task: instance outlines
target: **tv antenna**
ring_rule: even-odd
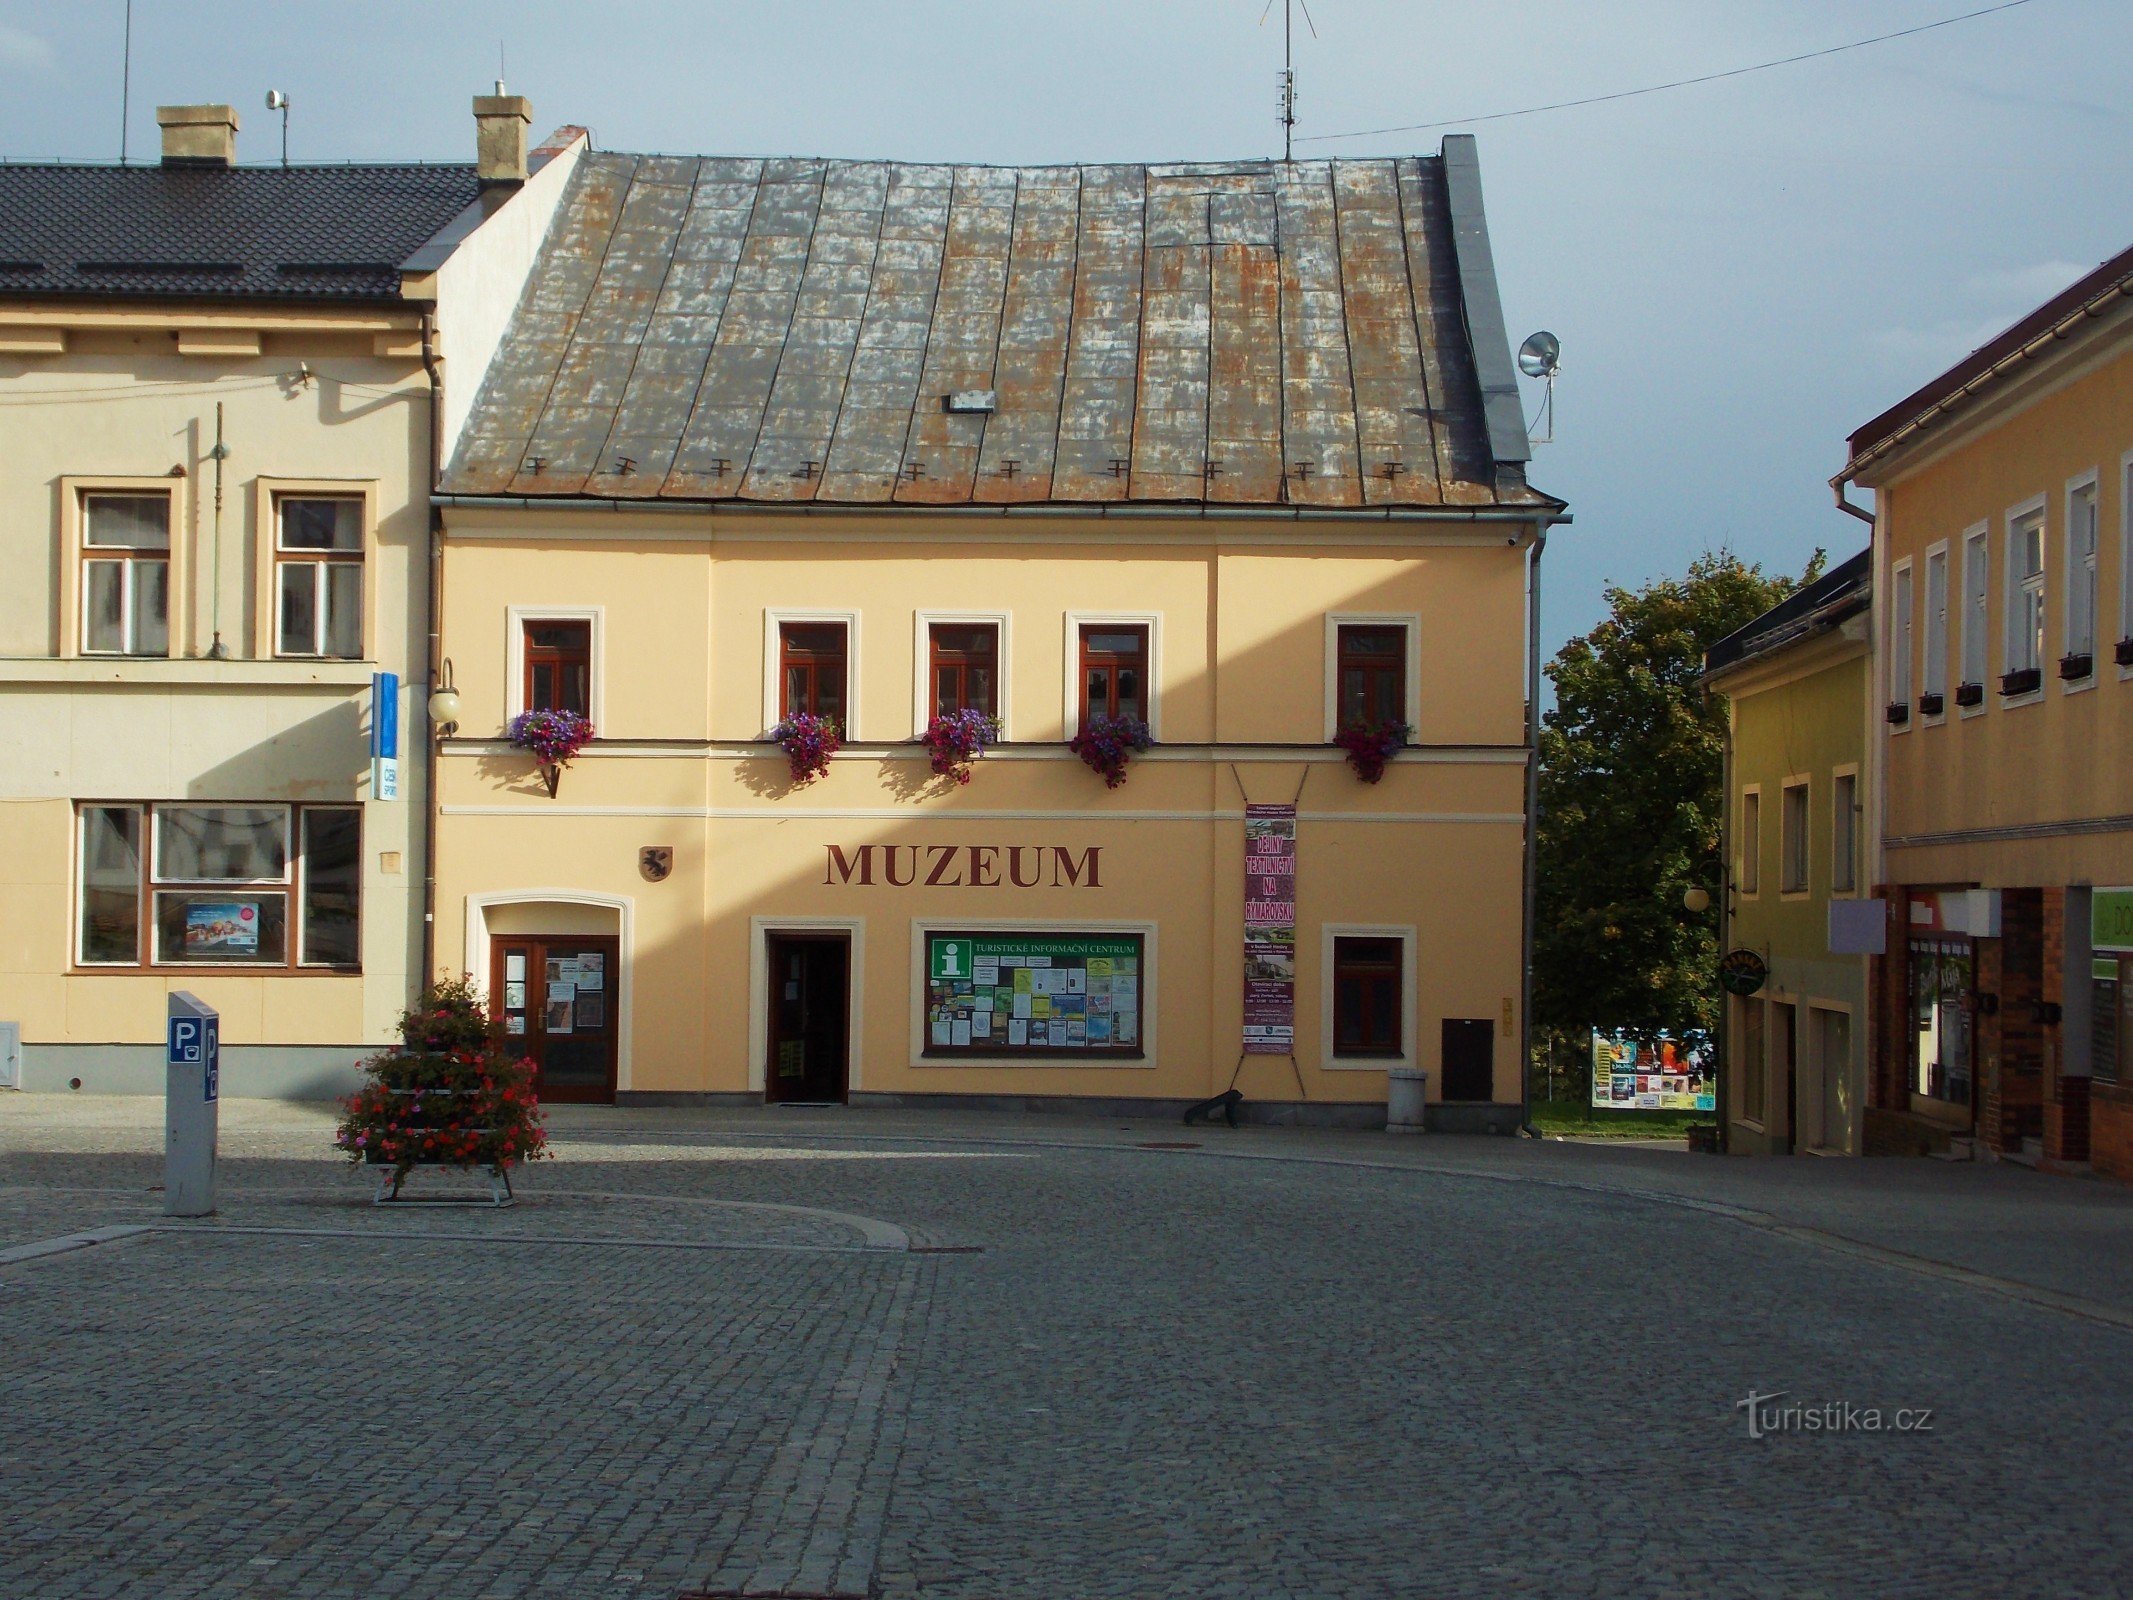
[[[1554,382],[1560,370],[1560,341],[1551,332],[1539,331],[1528,337],[1520,347],[1516,359],[1520,372],[1530,378],[1545,380],[1544,398],[1534,425],[1529,425],[1529,442],[1536,445],[1553,442],[1554,419],[1553,406]],[[1545,423],[1545,434],[1535,432],[1535,426]]]
[[[282,137],[281,164],[286,168],[289,164],[288,142],[290,98],[284,91],[269,89],[266,98],[266,106],[271,111],[279,111],[282,119]]]
[[[1296,109],[1297,98],[1293,65],[1293,11],[1300,5],[1313,38],[1318,37],[1306,0],[1281,0],[1284,10],[1284,66],[1279,78],[1280,89],[1278,118],[1283,128],[1284,150],[1283,161],[1293,161],[1293,130],[1297,122]],[[1268,0],[1259,22],[1263,25],[1270,14],[1274,0]]]
[[[128,165],[128,125],[130,118],[130,52],[132,9],[132,0],[126,0],[124,11],[124,25],[122,49],[122,96],[120,165]]]

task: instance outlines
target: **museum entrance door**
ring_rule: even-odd
[[[767,933],[768,1059],[765,1064],[766,1099],[772,1103],[844,1103],[848,1090],[849,978],[851,947],[846,933]]]
[[[499,935],[492,939],[491,994],[507,1029],[506,1047],[531,1057],[537,1068],[536,1091],[544,1102],[613,1104],[617,1084],[619,1029],[617,1001],[619,939],[611,937],[580,935]]]

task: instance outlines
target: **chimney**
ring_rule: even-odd
[[[531,102],[524,97],[505,94],[503,81],[497,81],[495,95],[474,97],[472,105],[477,127],[477,161],[479,182],[484,188],[522,185],[528,176],[527,137],[531,122]]]
[[[239,119],[233,107],[223,104],[159,106],[155,114],[162,131],[162,163],[167,166],[229,167],[234,164]]]

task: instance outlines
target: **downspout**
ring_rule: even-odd
[[[1718,948],[1721,960],[1729,948],[1732,910],[1731,844],[1733,811],[1733,732],[1729,699],[1722,728],[1722,755],[1720,851]],[[1731,1025],[1731,995],[1722,997],[1719,1024],[1719,1047],[1713,1083],[1717,1150],[1719,1154],[1730,1154],[1730,1120],[1727,1094],[1729,1078],[1728,1068],[1733,1040]],[[1712,696],[1707,685],[1702,691],[1706,709]]]
[[[428,723],[427,703],[439,680],[441,661],[441,547],[442,509],[435,500],[441,481],[441,455],[443,442],[442,381],[435,350],[433,312],[425,308],[422,317],[422,360],[429,387],[430,429],[429,454],[430,505],[426,545],[426,669],[422,706],[424,761],[423,877],[421,986],[426,988],[435,979],[436,844],[437,839],[439,743]]]
[[[1830,480],[1837,509],[1867,523],[1871,529],[1876,523],[1875,514],[1852,502],[1847,496],[1846,487],[1852,477],[1852,468],[1848,465],[1846,470]]]
[[[1533,1035],[1534,949],[1537,914],[1537,838],[1539,767],[1538,736],[1539,720],[1541,560],[1546,546],[1548,522],[1537,522],[1529,566],[1525,826],[1522,872],[1522,947],[1520,1031],[1520,1133],[1539,1138],[1530,1118],[1530,1081]]]

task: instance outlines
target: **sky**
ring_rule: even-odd
[[[1951,17],[1983,0],[1309,0],[1316,37],[1297,16],[1298,157],[1427,153],[1454,127],[1475,132],[1510,337],[1546,327],[1563,341],[1554,442],[1537,447],[1532,481],[1569,501],[1576,522],[1551,539],[1543,580],[1544,649],[1601,620],[1607,584],[1641,585],[1722,546],[1772,570],[1798,571],[1819,546],[1839,559],[1862,546],[1865,526],[1834,511],[1828,486],[1848,433],[2129,242],[2133,144],[2123,87],[2133,66],[2133,5],[2124,0],[2046,0],[1887,44],[1726,81],[1540,116],[1471,118],[1729,69]],[[1019,162],[1215,159],[1279,154],[1280,1],[1198,0],[514,0],[134,1],[129,143],[134,158],[155,158],[157,103],[229,101],[241,110],[240,160],[276,159],[280,125],[262,103],[270,87],[290,95],[293,159],[472,159],[470,100],[500,76],[534,103],[536,130],[578,122],[606,149]],[[113,159],[119,154],[123,0],[0,1],[0,158]],[[1443,120],[1453,127],[1321,142],[1313,136]]]

